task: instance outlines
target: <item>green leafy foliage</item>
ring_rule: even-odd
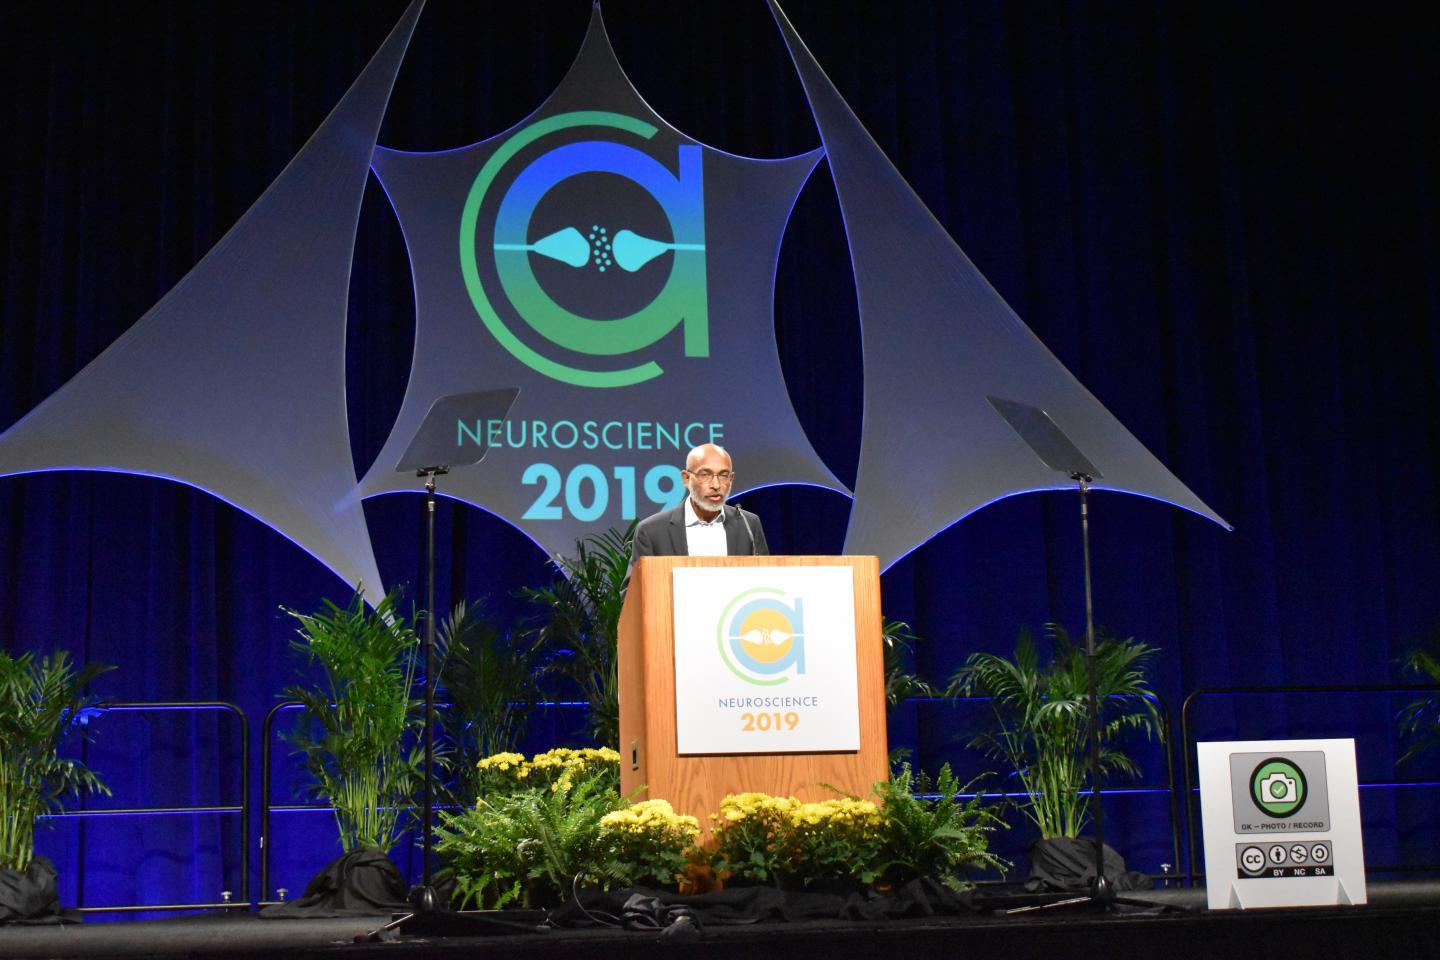
[[[455,878],[457,904],[492,909],[514,903],[524,907],[555,904],[567,896],[577,876],[581,882],[598,882],[604,854],[600,838],[602,817],[624,806],[607,773],[563,777],[549,785],[507,793],[493,793],[481,798],[475,807],[456,813],[441,813],[436,848],[447,863],[446,872]]]
[[[560,576],[547,588],[522,588],[519,595],[542,608],[541,623],[531,633],[537,647],[551,654],[554,672],[571,680],[589,704],[589,726],[596,743],[614,748],[619,743],[619,707],[617,663],[618,627],[633,547],[634,522],[625,532],[614,529],[578,541],[575,558],[559,556],[554,562]]]
[[[309,793],[333,805],[343,848],[347,851],[370,846],[388,852],[398,837],[402,812],[413,800],[423,778],[423,749],[415,743],[423,722],[423,700],[415,696],[418,641],[415,631],[396,611],[397,594],[390,593],[371,611],[358,591],[345,608],[326,600],[321,611],[310,615],[286,609],[300,624],[292,648],[302,655],[308,667],[319,665],[323,679],[311,686],[289,686],[283,695],[304,705],[288,739],[297,748],[312,779]]]
[[[962,802],[959,785],[947,765],[934,785],[924,775],[916,778],[907,763],[887,782],[876,784],[873,791],[880,803],[848,796],[811,803],[754,792],[726,796],[714,821],[714,869],[728,882],[770,883],[795,890],[842,881],[858,887],[878,882],[901,883],[923,876],[934,877],[959,890],[965,886],[964,872],[972,869],[1003,868],[1009,865],[988,852],[989,834],[1001,824],[997,813],[984,805],[979,796]],[[932,785],[941,792],[939,796],[922,796]]]
[[[787,872],[790,859],[789,840],[791,809],[799,803],[792,798],[774,797],[757,791],[724,797],[720,812],[711,818],[715,821],[712,834],[715,847],[713,865],[717,875],[731,882],[736,879],[758,883],[778,882]]]
[[[994,723],[992,730],[975,738],[971,743],[1012,766],[1027,796],[1019,806],[1038,827],[1043,838],[1077,837],[1088,819],[1090,794],[1081,792],[1090,770],[1087,656],[1083,647],[1077,647],[1057,624],[1045,625],[1054,653],[1044,665],[1029,631],[1020,633],[1013,658],[987,653],[973,653],[953,678],[951,689],[959,694],[992,696]],[[1148,737],[1162,737],[1163,729],[1146,674],[1157,650],[1135,640],[1097,636],[1095,662],[1099,703],[1100,773],[1136,776],[1140,770],[1117,743],[1125,733],[1141,731]]]
[[[443,665],[440,671],[441,697],[450,704],[437,715],[451,756],[489,756],[513,751],[523,737],[530,713],[541,698],[542,656],[534,639],[506,636],[485,616],[480,606],[461,602],[438,627],[436,645]],[[480,793],[480,771],[474,764],[461,764],[455,789],[459,803],[473,803]]]
[[[600,858],[596,871],[602,885],[607,887],[676,885],[684,878],[693,859],[697,857],[696,843],[699,835],[699,823],[693,816],[677,814],[666,800],[653,798],[607,814],[601,819]]]
[[[961,785],[947,763],[933,782],[924,772],[915,775],[907,762],[887,782],[876,785],[875,792],[880,801],[882,824],[879,850],[869,870],[871,877],[897,885],[924,877],[934,878],[955,890],[962,890],[971,885],[966,875],[972,871],[989,869],[1006,870],[1011,864],[989,851],[989,834],[1005,825],[996,809],[985,805],[978,792],[966,801],[960,795],[973,789],[974,783]]]
[[[1400,731],[1408,746],[1398,762],[1406,762],[1424,753],[1440,748],[1440,692],[1433,692],[1421,696],[1402,709],[1399,716]],[[1440,685],[1440,627],[1436,627],[1425,640],[1403,659],[1404,671],[1424,682]]]
[[[907,622],[885,618],[882,621],[883,659],[887,709],[893,712],[895,708],[909,698],[938,697],[938,691],[918,673],[910,671],[907,664],[918,639]],[[913,752],[909,747],[892,747],[888,753],[892,769]]]
[[[869,884],[878,875],[875,866],[881,847],[883,817],[873,801],[842,797],[837,799],[797,804],[792,809],[784,844],[785,861],[782,884],[798,888],[848,881],[857,885]]]
[[[549,905],[564,899],[576,881],[607,887],[674,884],[705,860],[729,883],[766,883],[793,889],[843,882],[859,887],[877,880],[898,883],[929,875],[961,890],[968,870],[1009,866],[988,851],[989,833],[1003,824],[978,796],[967,801],[947,765],[936,782],[912,775],[908,766],[873,790],[881,804],[848,796],[813,802],[758,793],[728,795],[712,819],[714,848],[706,853],[698,849],[699,825],[694,817],[677,813],[665,799],[651,799],[628,805],[617,793],[619,757],[612,749],[576,750],[561,748],[527,759],[515,753],[500,753],[478,762],[490,787],[473,808],[442,815],[436,845],[456,883],[458,904],[484,908]],[[916,795],[934,786],[940,796]]]
[[[0,870],[25,871],[33,857],[35,825],[39,815],[61,811],[65,799],[91,792],[110,793],[100,777],[79,761],[59,757],[58,748],[67,737],[79,732],[97,701],[81,692],[93,679],[115,667],[92,662],[76,670],[65,650],[37,660],[30,652],[15,658],[0,650]]]
[[[937,690],[919,674],[907,669],[907,661],[918,639],[907,622],[886,618],[882,623],[883,653],[886,697],[887,705],[892,708],[908,698],[938,696]]]

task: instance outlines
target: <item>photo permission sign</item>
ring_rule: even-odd
[[[1367,898],[1353,739],[1335,740],[1214,742],[1197,744],[1208,906],[1213,909],[1365,903]]]

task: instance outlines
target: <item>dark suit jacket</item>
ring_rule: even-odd
[[[688,547],[685,527],[686,517],[684,501],[676,507],[654,514],[637,524],[634,539],[634,557],[655,556],[688,556]],[[728,555],[769,555],[768,547],[760,519],[756,514],[726,504],[724,525]]]

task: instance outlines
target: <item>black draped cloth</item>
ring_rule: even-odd
[[[310,881],[301,898],[264,908],[259,915],[266,919],[366,916],[388,916],[393,913],[408,911],[406,885],[397,866],[383,851],[373,848],[350,851],[332,861]]]
[[[810,891],[787,891],[765,886],[733,887],[708,893],[685,895],[642,888],[624,888],[608,891],[589,890],[549,913],[549,922],[555,926],[576,927],[611,925],[634,929],[666,928],[687,915],[697,926],[745,924],[764,922],[797,922],[832,919],[872,921],[974,913],[977,909],[968,893],[958,893],[930,879],[917,879],[883,893],[875,892],[842,894]]]
[[[0,870],[0,923],[54,924],[64,922],[79,922],[80,915],[73,911],[61,911],[56,881],[58,873],[52,862],[43,856],[35,856],[25,871]]]

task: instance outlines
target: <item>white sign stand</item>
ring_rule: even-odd
[[[1361,904],[1367,901],[1354,743],[1351,739],[1197,743],[1208,907],[1214,909],[1350,904]]]

